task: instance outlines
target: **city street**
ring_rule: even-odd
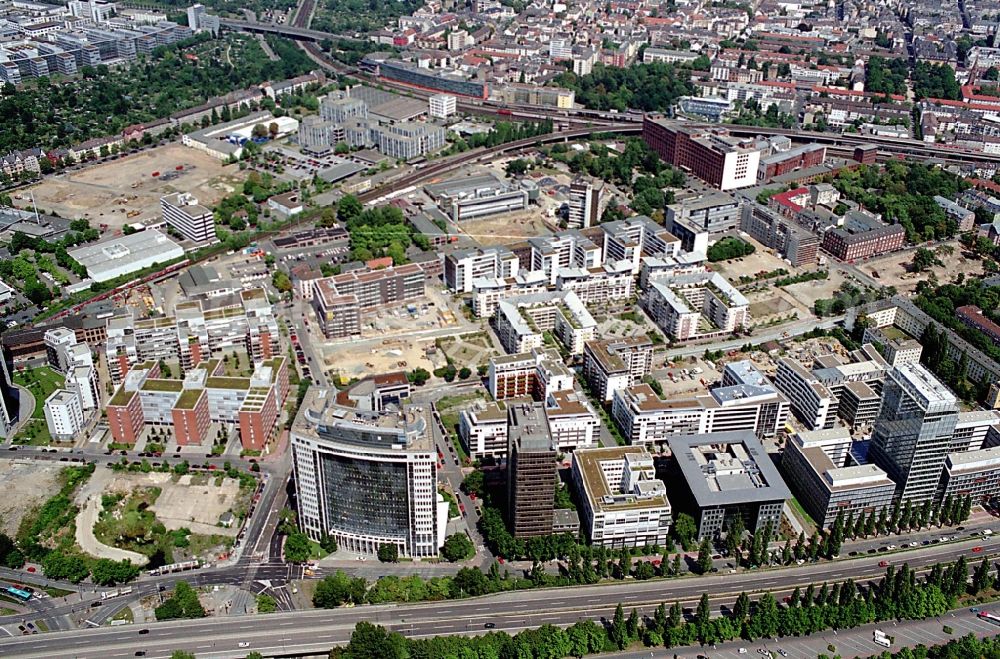
[[[609,617],[618,603],[648,615],[661,602],[679,601],[688,609],[695,607],[702,592],[709,592],[714,608],[732,604],[740,590],[754,593],[769,590],[781,598],[797,587],[850,578],[860,581],[880,576],[885,570],[879,564],[883,556],[867,556],[845,561],[817,563],[783,569],[745,572],[736,582],[727,574],[638,582],[626,582],[556,589],[536,589],[461,600],[278,613],[246,621],[222,618],[150,624],[142,643],[152,656],[165,656],[177,648],[199,653],[235,651],[237,641],[250,641],[254,649],[271,652],[295,650],[323,652],[333,644],[346,642],[356,621],[369,620],[413,636],[481,632],[486,621],[496,625],[496,629],[513,632],[547,623],[568,625],[579,619]],[[114,657],[133,652],[138,631],[133,627],[62,631],[35,637],[0,638],[0,652],[27,657],[73,656]],[[961,554],[972,560],[996,554],[1000,546],[1000,539],[992,538],[921,547],[907,554],[907,562],[915,566],[951,561]],[[209,578],[216,583],[224,572],[216,569],[214,576],[205,571],[177,576],[197,585]],[[224,571],[228,583],[242,583],[243,571],[236,567]],[[977,545],[986,549],[979,554],[971,551]],[[143,584],[143,588],[156,589],[155,584]]]

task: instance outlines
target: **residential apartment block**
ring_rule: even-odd
[[[289,391],[287,359],[279,356],[258,363],[249,378],[224,376],[224,363],[218,359],[207,360],[186,373],[183,380],[161,379],[158,366],[153,362],[137,365],[130,370],[109,401],[106,409],[114,442],[133,444],[139,439],[145,424],[172,428],[180,445],[203,444],[211,421],[238,426],[242,445],[245,450],[261,450],[277,430],[277,422]]]
[[[650,281],[641,302],[658,327],[674,341],[683,341],[736,333],[750,327],[749,300],[719,274],[713,272],[674,276]],[[713,329],[709,332],[703,329],[703,320],[708,321]]]
[[[131,367],[139,363],[164,359],[178,361],[183,370],[191,369],[213,356],[228,350],[245,351],[255,363],[278,354],[278,324],[263,288],[242,290],[239,294],[177,303],[173,317],[136,319],[133,310],[126,309],[108,319],[105,351],[109,372],[114,383],[121,383]]]
[[[585,343],[595,338],[596,322],[576,294],[571,291],[564,291],[521,296],[507,299],[498,304],[494,322],[497,335],[507,352],[513,354],[526,352],[544,346],[543,333],[551,331],[553,335],[570,354],[581,354]]]
[[[361,334],[361,313],[385,306],[401,304],[424,297],[426,276],[421,268],[414,263],[401,266],[368,271],[353,271],[313,281],[313,291],[312,302],[321,330],[327,338],[342,338]]]
[[[597,340],[586,343],[584,347],[584,358],[583,375],[591,389],[601,402],[611,402],[615,391],[632,387],[640,383],[651,372],[653,345],[647,336],[641,335],[620,339]]]
[[[784,217],[771,209],[756,203],[748,203],[743,208],[740,229],[765,246],[775,250],[795,267],[808,266],[816,263],[820,242],[818,238],[809,231],[799,226],[792,220]]]
[[[565,365],[559,354],[553,349],[534,349],[524,353],[492,357],[488,369],[488,389],[493,399],[498,401],[529,396],[535,400],[546,400],[553,392],[573,390],[574,375]]]

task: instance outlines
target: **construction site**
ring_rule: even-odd
[[[240,187],[246,176],[234,165],[227,166],[221,161],[202,152],[175,144],[168,144],[47,178],[14,197],[15,206],[30,209],[32,199],[40,212],[73,218],[84,218],[103,229],[120,230],[122,225],[160,217],[160,198],[168,193],[187,192],[197,197],[201,204],[211,207]]]

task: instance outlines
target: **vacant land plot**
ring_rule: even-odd
[[[741,234],[740,239],[751,244],[756,248],[753,254],[737,259],[710,264],[712,269],[719,272],[724,276],[735,281],[742,275],[753,276],[759,273],[770,272],[782,268],[793,274],[812,268],[794,268],[778,256],[774,252],[748,236]]]
[[[354,378],[361,378],[367,375],[403,370],[411,370],[418,367],[431,371],[446,362],[442,355],[438,364],[427,356],[427,349],[434,346],[433,340],[385,339],[381,340],[369,339],[334,344],[321,348],[324,364],[335,374],[347,380]]]
[[[9,495],[0,499],[0,531],[12,537],[16,534],[19,525],[25,514],[41,505],[50,497],[57,493],[60,485],[58,476],[61,470],[58,466],[30,461],[6,460],[0,462],[0,479]]]
[[[174,483],[171,476],[166,474],[158,474],[168,480],[161,486],[162,492],[150,508],[170,531],[184,527],[189,528],[195,533],[212,533],[235,536],[238,530],[235,526],[224,528],[216,526],[220,518],[227,511],[236,509],[240,496],[239,480],[227,478],[221,479],[221,483],[217,485],[215,477],[190,475],[181,476]]]
[[[789,294],[800,304],[804,307],[811,310],[815,300],[832,298],[839,290],[844,280],[839,271],[833,271],[827,279],[804,282],[787,286],[783,289]]]
[[[153,561],[182,560],[195,557],[209,559],[221,551],[226,551],[238,531],[238,523],[226,528],[218,525],[224,513],[244,510],[250,493],[240,490],[239,481],[218,475],[200,474],[177,475],[157,472],[115,474],[101,490],[100,515],[92,529],[98,542],[146,555]]]
[[[983,276],[982,260],[965,258],[962,246],[957,239],[932,250],[943,265],[934,265],[930,270],[918,273],[909,272],[915,250],[911,249],[904,252],[890,254],[869,260],[857,266],[884,286],[894,286],[900,291],[914,290],[919,282],[930,278],[931,273],[942,283],[948,282],[959,273],[964,273],[967,278]]]
[[[505,214],[492,218],[463,222],[460,226],[466,234],[478,243],[485,246],[509,243],[537,236],[551,235],[552,229],[536,209],[531,211],[513,214]]]
[[[224,166],[223,162],[199,151],[175,143],[51,178],[29,189],[31,194],[22,194],[18,204],[29,206],[32,194],[38,209],[55,212],[64,217],[82,217],[117,228],[126,223],[157,217],[160,213],[160,196],[176,192],[190,192],[196,196],[201,204],[210,207],[241,185],[246,176],[235,166]]]

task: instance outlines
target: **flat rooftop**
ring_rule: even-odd
[[[748,430],[689,436],[669,437],[668,442],[672,453],[698,506],[703,508],[748,503],[772,502],[790,498],[791,494],[771,460],[754,434]]]
[[[584,449],[579,449],[573,453],[573,462],[580,474],[583,488],[592,508],[596,512],[620,511],[670,507],[662,481],[653,479],[642,482],[654,485],[658,483],[661,487],[651,487],[649,496],[641,496],[631,492],[623,492],[618,488],[613,488],[607,481],[606,473],[601,463],[625,461],[631,456],[640,459],[651,459],[650,455],[642,446],[623,446],[619,447]]]
[[[337,404],[337,390],[313,386],[308,390],[292,426],[292,434],[328,443],[361,446],[373,451],[401,451],[434,452],[434,441],[430,430],[431,420],[429,407],[414,405],[405,405],[398,409],[388,409],[381,412],[371,412]]]

